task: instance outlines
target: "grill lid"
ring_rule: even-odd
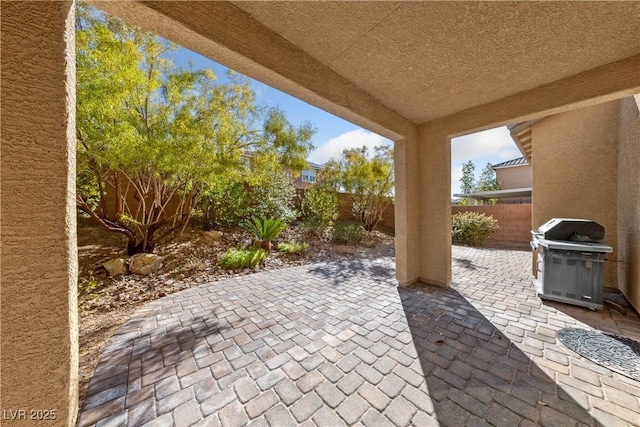
[[[602,243],[605,238],[605,232],[604,227],[592,220],[568,218],[552,218],[540,227],[535,234],[544,239],[551,240],[557,240],[581,242],[597,242]]]

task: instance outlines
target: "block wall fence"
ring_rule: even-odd
[[[452,215],[465,211],[482,213],[486,215],[490,215],[498,221],[499,227],[493,237],[493,241],[520,242],[529,242],[531,238],[530,230],[533,228],[532,223],[532,209],[531,204],[501,204],[503,205],[483,206],[451,206]]]
[[[493,241],[508,242],[530,242],[530,231],[532,227],[532,215],[531,204],[504,204],[489,206],[451,206],[451,214],[467,211],[478,212],[493,216],[498,222],[499,228],[494,235]],[[347,194],[340,193],[338,207],[339,213],[338,220],[343,221],[354,220],[351,210],[352,206],[351,200]],[[395,231],[395,205],[392,200],[385,210],[379,227],[387,231]],[[115,199],[112,192],[108,192],[107,204],[110,211],[115,210]],[[173,212],[177,206],[178,200],[172,200],[168,207],[168,212]],[[304,190],[298,190],[296,201],[298,205],[304,194]],[[136,202],[131,194],[128,201],[133,207]]]

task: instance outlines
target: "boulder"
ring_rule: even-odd
[[[144,253],[140,253],[130,257],[129,262],[129,269],[132,273],[140,275],[148,275],[156,273],[162,266],[163,257],[154,254]]]
[[[219,240],[223,235],[223,233],[219,231],[215,230],[205,231],[204,234],[205,238],[210,241],[214,242]]]
[[[110,276],[125,275],[129,273],[128,265],[126,260],[122,258],[115,258],[117,259],[112,259],[104,263],[103,266],[108,272]]]

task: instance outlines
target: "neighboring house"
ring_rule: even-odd
[[[532,183],[531,166],[524,157],[514,159],[493,165],[492,166],[496,173],[496,178],[500,186],[500,191],[499,203],[531,203],[531,187]]]
[[[464,194],[454,194],[455,197],[482,200],[498,199],[498,204],[531,203],[531,196],[532,192],[531,183],[531,167],[524,157],[517,158],[493,165],[492,166],[496,173],[496,178],[500,186],[500,190],[476,192]]]
[[[492,165],[492,167],[496,173],[496,178],[500,185],[500,190],[513,189],[517,189],[531,187],[531,167],[524,157],[521,157]]]
[[[294,185],[298,190],[302,190],[306,189],[317,181],[318,176],[321,170],[323,170],[324,166],[316,163],[308,162],[308,168],[301,171],[300,175],[294,180]]]

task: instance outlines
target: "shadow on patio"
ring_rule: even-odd
[[[492,424],[500,426],[531,425],[565,426],[572,425],[577,421],[589,425],[601,425],[551,378],[455,290],[432,287],[398,289],[426,382],[427,391],[431,399],[436,418],[441,425],[452,426]]]
[[[453,289],[425,287],[397,288],[392,258],[365,259],[268,271],[214,282],[176,293],[147,305],[119,329],[104,352],[90,384],[90,392],[80,416],[79,425],[221,425],[225,426],[356,425],[374,426],[485,425],[640,425],[640,384],[582,358],[560,344],[555,333],[566,326],[588,327],[583,323],[536,298],[529,276],[530,254],[522,252],[454,247]],[[638,316],[626,316],[625,327],[640,326]],[[585,320],[602,314],[585,312]]]

